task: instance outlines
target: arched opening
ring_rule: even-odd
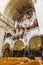
[[[23,53],[24,49],[23,51],[24,47],[24,42],[22,40],[18,40],[14,43],[13,52],[14,50],[14,55],[12,56],[18,57],[22,57],[23,55]]]
[[[30,46],[29,45],[30,49],[30,54],[32,54],[36,56],[39,56],[40,54],[40,50],[42,45],[40,36],[35,36],[31,38],[29,42]]]
[[[3,46],[3,57],[10,57],[10,45],[11,44],[7,43]]]
[[[39,50],[41,45],[43,44],[41,44],[41,40],[40,36],[35,36],[31,38],[29,42],[30,44],[30,49],[34,49]]]

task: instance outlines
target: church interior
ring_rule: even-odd
[[[37,10],[38,10],[36,6],[38,1],[40,0],[36,1],[38,0],[0,0],[0,65],[2,64],[3,65],[42,65],[43,63],[43,32],[41,35],[40,30],[40,23],[39,25],[40,21],[38,19],[37,12],[38,14]]]

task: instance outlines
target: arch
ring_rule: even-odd
[[[10,44],[8,43],[6,43],[3,47],[4,49],[9,48],[10,48]]]
[[[34,36],[30,39],[29,44],[30,49],[34,49],[39,50],[41,46],[42,45],[40,36]]]
[[[10,57],[10,45],[11,44],[7,43],[3,46],[3,56],[6,57]]]
[[[15,51],[19,51],[23,49],[24,47],[24,42],[21,40],[17,40],[14,44],[13,50]]]

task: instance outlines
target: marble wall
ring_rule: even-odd
[[[0,27],[0,58],[2,55],[2,49],[4,37],[5,31],[4,29]]]

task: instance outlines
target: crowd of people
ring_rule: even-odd
[[[23,49],[18,51],[16,50],[17,51],[13,50],[12,49],[11,51],[10,46],[8,42],[4,47],[3,53],[3,57],[29,57],[30,59],[34,59],[36,57],[41,57],[43,60],[43,48],[41,46],[40,50],[36,50],[32,49],[33,50],[29,49],[29,53],[28,55],[28,50],[25,50],[26,48]]]

